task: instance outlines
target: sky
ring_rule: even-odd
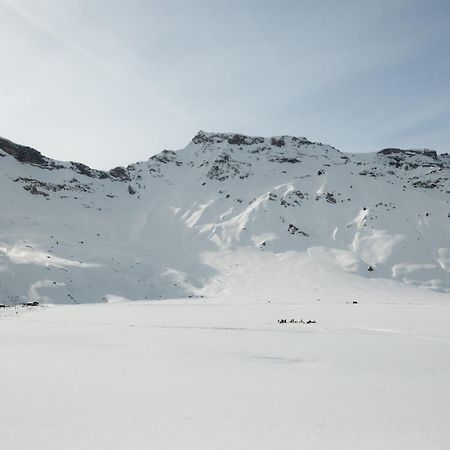
[[[269,136],[286,134],[300,136],[330,144],[346,152],[375,151],[385,147],[430,148],[443,152],[450,152],[450,0],[309,0],[164,0],[0,0],[0,136],[34,147],[49,157],[83,162],[95,168],[106,169],[146,159],[164,149],[183,148],[199,130]]]

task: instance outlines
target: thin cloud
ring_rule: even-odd
[[[109,62],[105,59],[89,51],[84,47],[66,38],[61,34],[56,31],[47,23],[41,20],[24,5],[15,0],[0,0],[9,9],[37,31],[44,34],[56,42],[83,59],[90,64],[94,64],[98,70],[102,71],[104,75],[110,78],[115,78],[118,83],[123,83],[124,81],[121,76],[121,72],[116,65]],[[129,89],[137,89],[150,100],[169,113],[178,121],[182,121],[187,122],[186,118],[181,116],[179,112],[162,100],[149,85],[149,79],[144,83],[135,78],[131,84],[126,81]]]
[[[286,0],[209,2],[205,0],[182,1],[130,0],[124,3],[101,0],[53,1],[47,0],[0,0],[7,19],[0,17],[0,50],[8,70],[0,74],[2,108],[0,118],[5,136],[38,147],[53,157],[80,160],[100,168],[141,160],[165,148],[181,148],[200,129],[215,131],[231,130],[256,135],[294,134],[329,143],[345,151],[371,151],[386,145],[411,146],[423,145],[447,151],[450,131],[442,119],[449,112],[450,66],[448,62],[450,6],[448,2],[436,0],[424,3],[418,0],[315,2]]]

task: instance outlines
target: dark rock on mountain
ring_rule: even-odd
[[[9,140],[0,137],[0,149],[14,157],[20,162],[38,165],[44,167],[48,166],[48,159],[44,157],[41,153],[34,148],[17,144]]]
[[[159,162],[164,164],[174,162],[176,162],[177,158],[176,152],[169,150],[163,150],[162,152],[151,157],[150,160],[153,161]]]
[[[129,179],[128,170],[121,166],[119,166],[115,168],[110,170],[109,173],[111,177],[122,181],[128,181]]]
[[[242,179],[249,177],[249,171],[250,165],[249,163],[236,160],[232,159],[228,153],[222,153],[216,158],[206,176],[213,180],[224,181],[228,179],[238,177]]]
[[[92,169],[86,165],[81,163],[71,161],[70,163],[74,171],[82,175],[88,176],[88,177],[92,178],[105,179],[110,178],[110,176],[107,172],[98,170]]]

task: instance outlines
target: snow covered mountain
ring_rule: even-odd
[[[199,132],[185,148],[176,152],[165,150],[146,161],[104,172],[92,169],[80,163],[55,161],[30,148],[0,138],[0,303],[12,303],[30,299],[58,303],[73,303],[105,300],[210,296],[226,293],[230,295],[251,286],[248,295],[269,297],[283,285],[283,294],[290,300],[303,295],[305,287],[321,284],[354,283],[369,279],[395,284],[401,282],[450,292],[450,155],[427,150],[386,149],[376,153],[364,154],[343,153],[328,145],[312,142],[303,137],[252,137],[235,134]]]

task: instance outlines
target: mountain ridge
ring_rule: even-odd
[[[402,155],[411,154],[428,156],[438,160],[440,156],[450,158],[449,153],[439,153],[435,150],[426,148],[420,149],[405,149],[394,147],[385,148],[374,152],[354,153],[343,152],[330,145],[319,142],[310,141],[305,137],[286,135],[270,136],[266,137],[260,136],[252,136],[238,133],[224,132],[208,132],[201,130],[192,138],[191,142],[195,144],[207,143],[221,143],[225,141],[231,145],[252,145],[256,143],[263,143],[271,140],[273,144],[280,147],[284,146],[284,140],[299,142],[305,145],[315,145],[331,147],[341,153],[354,155],[363,154],[378,154],[389,155],[398,154]],[[34,164],[46,168],[66,168],[65,163],[74,164],[74,168],[83,167],[87,173],[91,172],[104,174],[103,177],[114,176],[112,172],[127,168],[143,161],[137,161],[126,166],[120,165],[108,170],[95,169],[81,162],[57,160],[46,156],[36,149],[30,146],[16,143],[6,138],[0,136],[0,150],[14,157],[20,162]],[[151,159],[165,152],[175,152],[172,150],[164,150],[148,158]]]
[[[52,160],[33,149],[0,138],[0,188],[2,192],[0,224],[0,296],[8,302],[18,298],[63,303],[107,300],[113,297],[132,299],[210,296],[238,289],[237,278],[246,284],[237,268],[245,266],[248,276],[265,277],[267,268],[272,267],[272,277],[289,284],[292,297],[308,277],[314,279],[320,271],[328,277],[351,277],[352,282],[381,280],[398,282],[443,291],[450,290],[450,156],[427,150],[384,149],[376,153],[344,153],[329,145],[291,136],[257,137],[233,133],[208,133],[201,130],[185,148],[177,151],[165,150],[143,161],[101,172],[79,163]],[[261,290],[251,295],[269,295],[272,286],[261,283]],[[317,278],[317,286],[325,281]]]

